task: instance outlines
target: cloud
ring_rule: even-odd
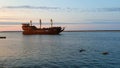
[[[20,6],[5,6],[1,8],[14,9],[35,9],[48,10],[60,10],[69,11],[73,11],[86,12],[119,12],[120,11],[120,7],[106,8],[97,8],[91,9],[93,8],[89,9],[84,9],[76,8],[64,7],[66,8],[60,7],[55,7],[41,6],[33,6],[27,5],[24,5]]]
[[[116,7],[114,8],[101,8],[89,9],[82,10],[80,11],[87,12],[119,12],[120,10],[119,6],[118,8]]]
[[[5,9],[3,8],[10,9],[34,9],[47,10],[55,10],[68,11],[78,11],[80,9],[76,8],[66,7],[54,7],[42,6],[34,6],[26,5],[23,5],[19,6],[5,6],[1,8]]]
[[[118,11],[119,13],[120,9],[119,7],[117,8],[99,8],[95,10],[100,11],[105,11],[110,12],[114,12]]]
[[[28,5],[24,6],[6,6],[2,8],[14,9],[62,9],[59,7],[51,7],[41,6],[35,7],[37,6],[31,6]]]
[[[0,18],[0,20],[20,20],[17,18]]]

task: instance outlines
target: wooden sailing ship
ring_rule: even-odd
[[[53,20],[51,18],[50,22],[51,20],[51,27],[47,28],[43,28],[41,27],[42,25],[41,26],[42,23],[40,18],[40,28],[36,28],[38,27],[32,25],[32,21],[30,19],[30,23],[24,23],[22,24],[23,34],[26,35],[31,35],[36,34],[45,35],[43,34],[54,35],[59,34],[63,31],[64,31],[65,28],[63,27],[64,28],[60,27],[53,27]]]

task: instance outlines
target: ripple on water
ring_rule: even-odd
[[[31,36],[22,35],[22,33],[18,32],[13,32],[11,33],[7,32],[9,33],[2,33],[8,37],[4,40],[0,40],[0,68],[120,68],[120,53],[119,55],[120,49],[119,49],[120,47],[120,32],[79,32],[73,32],[71,33],[65,32],[64,31],[62,35],[29,35]],[[103,52],[109,52],[109,54],[107,55],[102,55],[101,53]],[[80,49],[85,49],[85,51],[83,52],[79,52]]]

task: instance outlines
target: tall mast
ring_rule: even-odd
[[[51,27],[53,27],[53,21],[54,20],[50,19],[51,23]]]
[[[42,22],[40,18],[40,22],[39,20],[40,24],[40,30],[41,28]]]
[[[32,26],[32,20],[30,20],[30,26]]]

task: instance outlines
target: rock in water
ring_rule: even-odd
[[[103,55],[108,55],[110,53],[106,52],[102,52]]]
[[[6,39],[6,37],[0,37],[0,39]]]
[[[80,49],[79,52],[87,51],[85,49]]]

